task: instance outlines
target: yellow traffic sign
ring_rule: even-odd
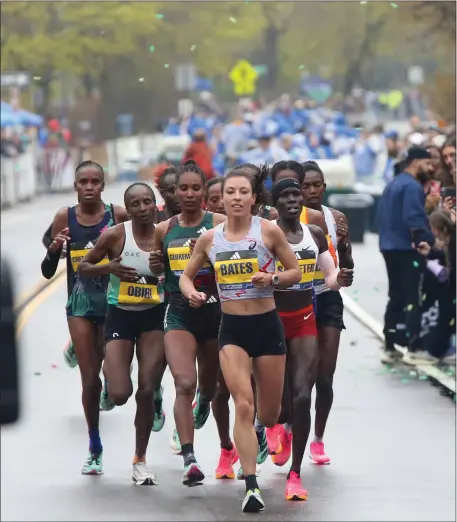
[[[233,82],[235,94],[239,96],[251,95],[255,93],[256,87],[255,83],[258,77],[258,73],[250,63],[246,60],[239,60],[229,73],[229,79]]]

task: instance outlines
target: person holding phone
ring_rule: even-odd
[[[404,323],[406,327],[406,335],[408,342],[408,351],[403,358],[404,362],[410,364],[420,364],[426,362],[432,362],[429,353],[421,349],[419,334],[421,318],[420,310],[421,284],[425,270],[425,260],[415,248],[422,243],[428,243],[432,248],[435,243],[435,238],[430,228],[428,217],[425,208],[425,196],[423,185],[430,179],[433,172],[432,156],[427,149],[420,147],[413,147],[408,150],[407,156],[402,165],[402,171],[387,185],[379,202],[378,217],[380,250],[385,260],[389,284],[389,298],[386,309],[384,324],[385,346],[381,361],[385,363],[393,363],[398,356],[394,346],[397,333],[397,324]]]

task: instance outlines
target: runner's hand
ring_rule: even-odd
[[[109,264],[110,273],[118,277],[122,280],[127,281],[135,281],[139,278],[139,274],[136,269],[121,264],[122,258],[123,257],[119,257],[112,260]]]
[[[52,253],[56,253],[60,248],[62,248],[65,243],[71,239],[68,235],[69,231],[69,227],[65,227],[60,233],[58,233],[49,247],[48,251]]]
[[[253,276],[251,277],[251,281],[257,289],[258,288],[265,288],[272,285],[272,282],[273,274],[264,272],[258,272]]]
[[[338,242],[340,242],[344,240],[347,236],[348,232],[348,226],[344,219],[341,217],[337,224],[337,231],[336,229]]]
[[[452,210],[451,208],[450,215],[451,220],[454,224],[455,226],[456,222],[456,211],[454,207]]]
[[[348,287],[352,285],[354,276],[354,270],[352,269],[341,268],[338,273],[337,278],[336,280],[339,286],[344,287]]]
[[[207,298],[206,294],[202,292],[199,292],[195,291],[190,294],[188,298],[190,306],[194,308],[198,308],[200,307],[206,302]]]
[[[158,251],[154,251],[150,253],[149,258],[149,267],[152,272],[153,267],[154,268],[159,267],[163,264],[163,255],[161,251],[160,250]]]

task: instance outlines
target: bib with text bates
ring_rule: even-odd
[[[70,245],[70,249],[69,253],[73,272],[77,272],[79,265],[87,253],[95,246],[96,240],[94,240],[87,243],[83,242],[77,242]],[[96,266],[109,264],[109,260],[106,255]]]
[[[148,305],[157,305],[161,303],[161,299],[158,290],[158,281],[156,277],[150,276],[142,276],[135,282],[120,281],[118,297],[118,304],[123,305],[137,305],[141,304]]]
[[[302,275],[300,282],[283,290],[304,290],[311,289],[313,284],[316,261],[314,251],[310,250],[303,250],[298,251],[293,251],[297,259],[299,267],[301,271]],[[276,270],[279,272],[283,272],[284,268],[281,263],[277,262],[276,265]]]
[[[184,271],[191,257],[190,244],[193,238],[179,238],[170,241],[167,251],[170,269],[176,277],[180,277]],[[205,275],[211,273],[212,269],[211,264],[208,259],[200,270],[197,275]]]
[[[242,250],[238,251],[222,252],[216,254],[215,263],[215,270],[218,283],[221,290],[245,290],[255,287],[251,281],[252,276],[259,271],[258,255],[256,250]]]

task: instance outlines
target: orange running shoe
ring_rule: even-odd
[[[271,456],[273,463],[278,466],[284,466],[288,462],[291,455],[292,445],[292,433],[286,432],[285,428],[282,434],[281,433],[280,442],[282,450],[281,453]]]
[[[216,479],[235,479],[235,473],[233,469],[233,465],[237,462],[239,458],[235,446],[233,446],[232,450],[229,450],[222,448],[218,465],[215,471]]]
[[[268,449],[270,455],[276,455],[282,452],[281,442],[281,438],[285,430],[282,424],[277,424],[271,428],[266,428],[266,434]]]
[[[296,472],[291,471],[288,478],[286,482],[285,495],[286,500],[291,501],[306,501],[308,498],[308,494],[307,490],[302,487],[301,480],[299,476]]]

